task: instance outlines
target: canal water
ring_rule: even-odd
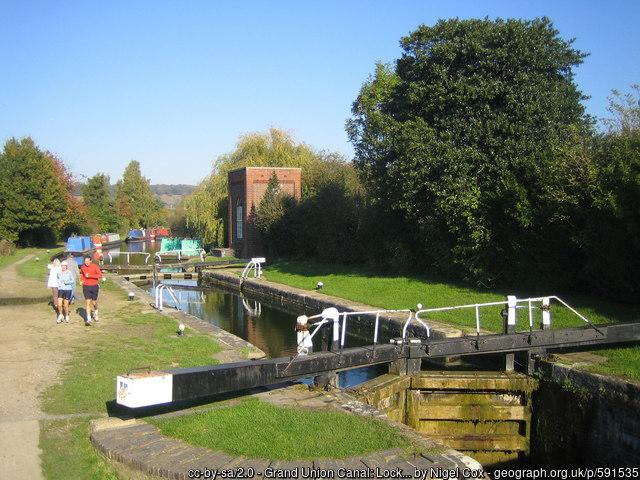
[[[133,265],[144,265],[146,260],[148,259],[149,264],[153,263],[153,255],[160,250],[161,245],[161,241],[141,241],[139,242],[124,242],[119,245],[114,247],[104,248],[96,252],[96,256],[102,254],[105,264],[122,265],[130,264]]]
[[[172,286],[178,299],[178,305],[166,291],[164,297],[165,305],[177,308],[225,330],[246,340],[264,352],[271,358],[295,355],[297,351],[297,343],[295,329],[296,317],[304,312],[292,311],[276,305],[258,301],[236,293],[218,289],[198,289],[196,280],[163,280],[162,283]],[[144,265],[146,259],[151,265],[155,253],[160,250],[161,242],[139,242],[123,243],[117,247],[102,249],[105,264],[129,265]],[[386,366],[377,366],[343,372],[339,376],[340,386],[346,387],[355,385],[386,372]],[[346,346],[350,347],[363,344],[358,338],[347,335]],[[154,295],[154,285],[147,283],[148,292]],[[320,349],[319,340],[313,349]]]
[[[181,310],[204,320],[248,341],[266,353],[269,358],[295,355],[297,351],[297,343],[295,330],[296,318],[302,312],[295,312],[273,305],[223,290],[215,289],[200,290],[194,280],[164,280],[163,283],[171,286],[177,296],[178,305],[168,293],[164,293],[165,305],[177,307]],[[339,383],[341,387],[353,386],[387,372],[385,365],[347,371],[339,374]],[[346,341],[347,348],[363,344],[359,339],[348,335]],[[154,294],[154,287],[150,284],[148,288],[150,293]],[[319,341],[314,344],[314,349],[320,349]],[[315,336],[320,340],[320,332]]]

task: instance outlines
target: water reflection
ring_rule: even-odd
[[[196,288],[196,282],[192,280],[169,280],[162,282],[173,287],[181,310],[200,318],[248,341],[266,353],[269,358],[294,355],[297,351],[295,325],[296,317],[302,312],[294,312],[240,295],[222,290],[200,290]],[[339,384],[343,387],[353,386],[386,372],[386,366],[382,365],[346,371],[339,374]],[[363,341],[348,335],[347,346],[363,345]],[[165,294],[165,305],[175,306],[175,301]],[[314,350],[320,350],[320,332],[314,342]],[[153,293],[153,287],[149,286],[150,292]]]
[[[103,256],[105,264],[124,265],[144,265],[148,253],[150,256],[149,263],[153,263],[153,255],[161,249],[161,241],[148,241],[132,242],[128,243],[124,242],[118,246],[105,248],[96,251],[96,256]],[[127,258],[126,252],[134,253]],[[111,254],[111,262],[108,255]]]

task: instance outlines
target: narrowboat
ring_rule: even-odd
[[[166,238],[171,236],[171,229],[168,227],[157,227],[154,229],[155,237],[156,238]]]
[[[126,242],[133,242],[146,241],[150,239],[150,234],[147,230],[143,229],[132,229],[127,232]]]
[[[173,254],[176,255],[180,254],[180,257],[199,256],[202,249],[202,241],[195,239],[167,238],[163,238],[161,244],[159,253],[161,254],[169,255]]]
[[[124,242],[117,233],[107,233],[105,234],[96,234],[91,237],[95,248],[107,248],[117,246]]]
[[[79,265],[83,263],[83,256],[93,253],[95,249],[94,245],[90,236],[73,236],[69,237],[66,243],[65,256],[71,254]]]

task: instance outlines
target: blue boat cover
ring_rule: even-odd
[[[84,252],[93,249],[94,245],[90,237],[86,236],[78,236],[74,237],[69,237],[66,244],[66,252]]]
[[[139,229],[131,229],[133,230],[129,230],[127,236],[129,238],[143,238],[144,236],[144,231]]]

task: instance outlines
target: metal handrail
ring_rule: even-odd
[[[266,259],[263,257],[255,257],[250,260],[244,268],[240,278],[246,279],[250,270],[253,269],[254,273],[254,278],[260,278],[262,274],[262,263],[266,263]]]
[[[504,301],[488,302],[445,307],[427,308],[420,309],[414,314],[417,320],[423,320],[419,315],[436,312],[440,312],[473,308],[475,310],[477,335],[480,335],[481,326],[480,317],[480,308],[494,306],[506,306],[513,310],[514,314],[516,308],[528,308],[529,328],[533,330],[533,303],[541,302],[543,307],[548,307],[551,300],[556,300],[568,309],[584,322],[598,331],[591,321],[581,314],[559,297],[555,295],[541,297],[532,297],[523,299],[519,299],[513,296]],[[526,303],[526,305],[519,306],[522,303]]]
[[[159,311],[163,311],[164,308],[163,303],[163,291],[167,290],[173,299],[175,303],[174,309],[175,308],[179,310],[179,306],[181,303],[178,299],[173,289],[169,286],[165,284],[160,284],[155,287],[155,308],[159,310]]]
[[[509,318],[513,319],[513,325],[515,325],[515,310],[519,308],[527,308],[529,319],[529,330],[533,331],[533,303],[542,303],[543,317],[543,325],[550,325],[550,319],[549,308],[551,300],[556,300],[594,329],[599,331],[588,318],[581,314],[559,297],[555,295],[518,299],[514,296],[509,296],[507,300],[501,301],[469,304],[446,307],[424,308],[419,304],[417,312],[411,309],[385,309],[361,311],[349,311],[337,312],[336,320],[330,320],[327,315],[329,309],[325,309],[322,313],[307,317],[308,320],[321,318],[321,321],[311,324],[315,329],[308,335],[312,339],[322,327],[330,323],[334,323],[334,332],[337,324],[341,326],[340,339],[340,348],[344,348],[347,333],[348,317],[363,315],[375,315],[373,338],[373,346],[378,343],[380,323],[380,314],[407,313],[409,318],[403,323],[402,336],[403,342],[406,340],[409,326],[412,322],[416,322],[426,329],[428,339],[431,338],[431,329],[422,316],[428,313],[467,309],[475,309],[476,331],[479,336],[481,331],[480,308],[485,307],[506,305],[509,309]],[[304,340],[298,343],[299,348]],[[336,315],[334,310],[331,315]]]

